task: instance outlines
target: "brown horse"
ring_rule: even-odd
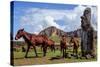
[[[27,49],[25,57],[27,57],[27,55],[31,46],[33,46],[36,56],[37,58],[38,54],[37,56],[36,46],[40,46],[40,44],[43,48],[43,52],[44,52],[43,56],[46,56],[46,48],[47,50],[46,42],[45,42],[48,38],[46,36],[42,35],[37,35],[28,33],[25,31],[23,30],[25,29],[20,29],[20,31],[19,29],[15,38],[15,40],[17,40],[22,37],[23,37],[23,38],[27,44]]]
[[[70,44],[73,43],[73,56],[75,53],[77,58],[78,54],[77,56],[78,53],[79,43],[79,41],[73,37],[71,37]]]
[[[61,39],[60,44],[61,54],[63,51],[63,56],[64,58],[66,54],[67,44],[67,40],[65,36],[63,35]]]
[[[54,51],[55,53],[55,42],[53,40],[49,39],[47,40],[46,41],[47,47],[50,47],[51,51]]]

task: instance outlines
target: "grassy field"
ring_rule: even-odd
[[[75,57],[67,58],[62,58],[62,56],[59,50],[55,50],[57,51],[55,53],[50,51],[49,49],[47,52],[47,53],[46,57],[43,57],[43,52],[39,49],[41,48],[36,49],[38,50],[38,56],[40,57],[35,57],[34,51],[32,48],[28,54],[28,58],[24,58],[25,54],[25,52],[20,52],[22,51],[16,52],[14,50],[14,63],[15,67],[17,64],[17,66],[22,65],[35,65],[39,64],[37,65],[42,64],[52,64],[63,63],[67,63],[80,62],[85,62],[96,61],[97,59],[96,58],[92,59],[94,58],[90,59],[84,59],[86,58],[80,59],[81,58],[76,59]],[[67,53],[72,53],[72,51],[67,50]]]
[[[62,58],[62,54],[61,54],[59,49],[56,49],[55,53],[50,51],[48,48],[47,54],[44,58],[43,56],[43,53],[40,48],[41,47],[35,47],[37,48],[38,56],[40,57],[35,57],[35,54],[33,49],[30,49],[29,53],[28,54],[28,58],[24,58],[26,52],[22,52],[21,46],[19,49],[18,47],[18,51],[12,51],[14,55],[14,59],[13,57],[14,61],[14,66],[25,65],[32,65],[47,64],[51,64],[66,63],[70,63],[81,62],[85,62],[96,61],[97,59],[98,58],[94,58],[86,59],[85,58],[79,59],[81,58],[76,59],[75,57],[71,56],[71,58]],[[95,50],[95,54],[97,51],[97,44],[96,46],[97,42],[98,41],[94,40],[94,44],[95,48],[94,46]],[[65,50],[68,52],[66,53],[72,54],[72,48]],[[51,37],[51,39],[53,39],[57,42],[59,42],[59,40],[56,40],[59,38],[55,37]],[[25,43],[22,43],[23,46],[24,44],[25,49],[27,47]],[[80,55],[80,47],[78,51],[79,53]],[[21,43],[15,43],[20,45],[21,45]],[[58,47],[60,46],[56,46],[56,48]],[[79,37],[78,40],[80,41]],[[70,40],[69,37],[68,39]]]

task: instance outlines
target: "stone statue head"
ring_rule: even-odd
[[[91,25],[90,26],[91,18],[91,9],[90,8],[86,8],[84,11],[83,16],[81,16],[81,26],[83,30],[87,30]]]
[[[87,14],[91,14],[91,8],[86,8],[84,11],[84,16],[89,15]]]

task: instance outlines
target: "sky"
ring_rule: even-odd
[[[12,15],[10,16],[13,16],[13,25],[14,29],[13,27],[14,38],[18,30],[24,28],[25,30],[26,31],[31,33],[35,33],[37,34],[42,30],[48,27],[53,26],[54,26],[60,29],[65,31],[66,32],[73,31],[78,29],[81,28],[81,21],[80,16],[84,15],[83,14],[83,10],[84,11],[86,7],[90,7],[92,12],[91,14],[92,16],[92,20],[91,18],[92,25],[95,30],[97,30],[97,8],[96,6],[88,5],[90,6],[86,5],[80,5],[64,4],[57,4],[45,3],[29,2],[14,1],[12,6],[12,2],[11,5],[12,7],[13,5],[13,10],[11,12]]]

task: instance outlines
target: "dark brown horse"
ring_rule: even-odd
[[[63,51],[63,56],[64,58],[66,54],[67,44],[67,40],[65,36],[63,35],[61,39],[60,44],[61,54]]]
[[[56,52],[55,51],[55,42],[53,40],[50,39],[46,40],[46,42],[47,48],[48,46],[51,50],[52,51]]]
[[[27,57],[27,55],[31,46],[33,46],[36,56],[39,56],[37,55],[36,46],[42,46],[43,48],[43,52],[44,52],[43,56],[46,56],[46,52],[47,48],[46,41],[48,38],[46,36],[42,35],[37,35],[28,33],[25,31],[23,30],[25,29],[20,29],[20,31],[19,29],[15,38],[15,40],[17,40],[22,37],[23,37],[23,38],[27,44],[27,49],[25,57]]]
[[[71,37],[70,44],[73,43],[73,56],[75,53],[77,58],[78,54],[77,56],[78,53],[79,43],[79,41],[73,37]]]

